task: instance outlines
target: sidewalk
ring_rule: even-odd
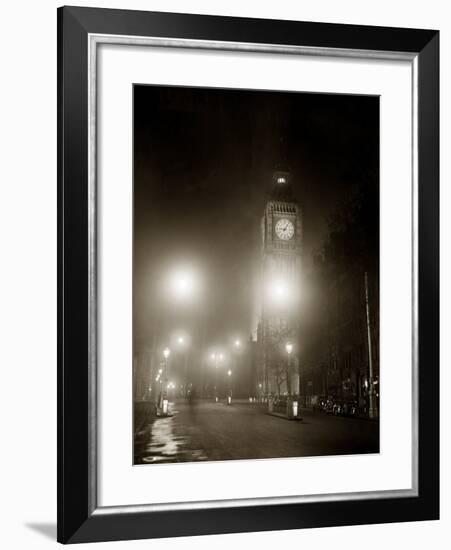
[[[150,401],[135,401],[133,405],[134,421],[133,427],[135,436],[138,434],[146,431],[149,425],[155,418],[155,404]]]

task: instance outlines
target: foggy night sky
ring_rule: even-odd
[[[217,342],[239,335],[246,339],[254,328],[251,322],[255,306],[254,279],[259,257],[260,222],[276,165],[285,164],[291,172],[294,194],[302,210],[304,234],[304,264],[308,270],[312,251],[320,247],[327,236],[327,218],[350,194],[356,183],[370,174],[371,185],[378,185],[379,145],[379,101],[378,97],[148,86],[134,86],[134,329],[136,337],[145,337],[150,331],[159,307],[168,312],[164,317],[168,330],[174,328],[171,318],[180,326],[207,322],[206,341]],[[172,267],[193,264],[202,276],[202,291],[197,302],[185,310],[177,309],[161,293],[161,282]]]

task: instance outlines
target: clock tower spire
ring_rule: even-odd
[[[261,384],[265,394],[279,394],[286,391],[290,394],[295,387],[292,373],[284,372],[285,358],[283,350],[287,341],[293,342],[297,337],[298,315],[298,298],[301,274],[302,232],[302,220],[301,211],[293,192],[291,175],[287,167],[277,166],[272,175],[272,184],[261,222],[261,262],[262,282],[261,313],[259,325],[260,368],[258,384]]]

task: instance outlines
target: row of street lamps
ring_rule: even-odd
[[[175,383],[169,380],[169,358],[171,354],[171,350],[169,347],[165,347],[163,351],[164,363],[164,369],[160,368],[156,377],[156,381],[160,383],[160,401],[166,397],[166,392],[170,389],[176,389]],[[220,367],[225,362],[226,356],[223,351],[213,351],[210,355],[210,359],[213,361],[215,376],[214,392],[216,401],[218,401],[218,379]],[[291,358],[294,350],[294,346],[292,342],[287,342],[285,345],[285,350],[287,354],[287,359],[288,373],[291,373]],[[231,368],[229,368],[226,373],[229,380],[229,393],[232,394],[231,379],[233,372]],[[241,341],[237,339],[233,344],[234,350],[239,351],[242,346]],[[185,338],[180,335],[177,339],[177,343],[182,346],[185,342]],[[261,391],[262,385],[260,382],[259,388]]]
[[[225,359],[224,352],[217,352],[215,351],[211,353],[210,358],[213,360],[215,368],[215,384],[214,388],[215,394],[215,401],[218,402],[218,374],[219,364]],[[231,378],[233,373],[232,369],[228,368],[227,374],[229,381],[229,388],[228,403],[232,402],[231,401],[232,393],[232,389]],[[236,339],[233,344],[233,347],[238,351],[241,347],[241,341],[238,339]]]
[[[157,383],[160,383],[159,407],[163,407],[163,402],[167,397],[168,390],[172,389],[176,389],[175,383],[169,381],[169,358],[171,354],[171,349],[168,347],[163,348],[164,368],[160,368],[155,379]],[[210,354],[210,358],[214,361],[215,371],[215,394],[216,402],[218,399],[218,394],[217,390],[218,382],[218,372],[220,364],[225,360],[225,354],[221,351],[215,351]],[[242,345],[240,340],[236,339],[233,343],[233,347],[237,351],[241,349]],[[176,341],[180,346],[185,344],[185,339],[183,336],[179,336]],[[230,381],[233,373],[233,372],[229,367],[227,375]],[[230,382],[229,392],[233,391],[232,390]]]
[[[194,298],[199,293],[201,285],[201,278],[197,272],[191,268],[189,269],[183,269],[175,271],[167,277],[169,295],[173,297],[178,303],[187,302]],[[265,301],[268,306],[283,307],[284,309],[294,304],[299,298],[299,289],[291,284],[287,278],[273,276],[268,280],[264,281],[264,287],[263,292]]]

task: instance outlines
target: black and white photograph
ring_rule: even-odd
[[[372,5],[354,0],[305,2],[240,0],[80,0],[73,4],[27,1],[6,3],[2,12],[2,143],[0,220],[2,239],[1,310],[2,360],[1,547],[10,550],[52,550],[58,545],[101,543],[100,550],[247,550],[349,550],[358,546],[365,550],[446,548],[451,537],[451,425],[451,368],[451,296],[446,284],[451,278],[451,186],[451,119],[447,99],[451,94],[451,24],[447,2],[405,3],[381,0]]]
[[[144,465],[177,462],[217,461],[379,453],[379,398],[384,389],[379,373],[379,96],[143,85],[133,85],[133,465]]]

